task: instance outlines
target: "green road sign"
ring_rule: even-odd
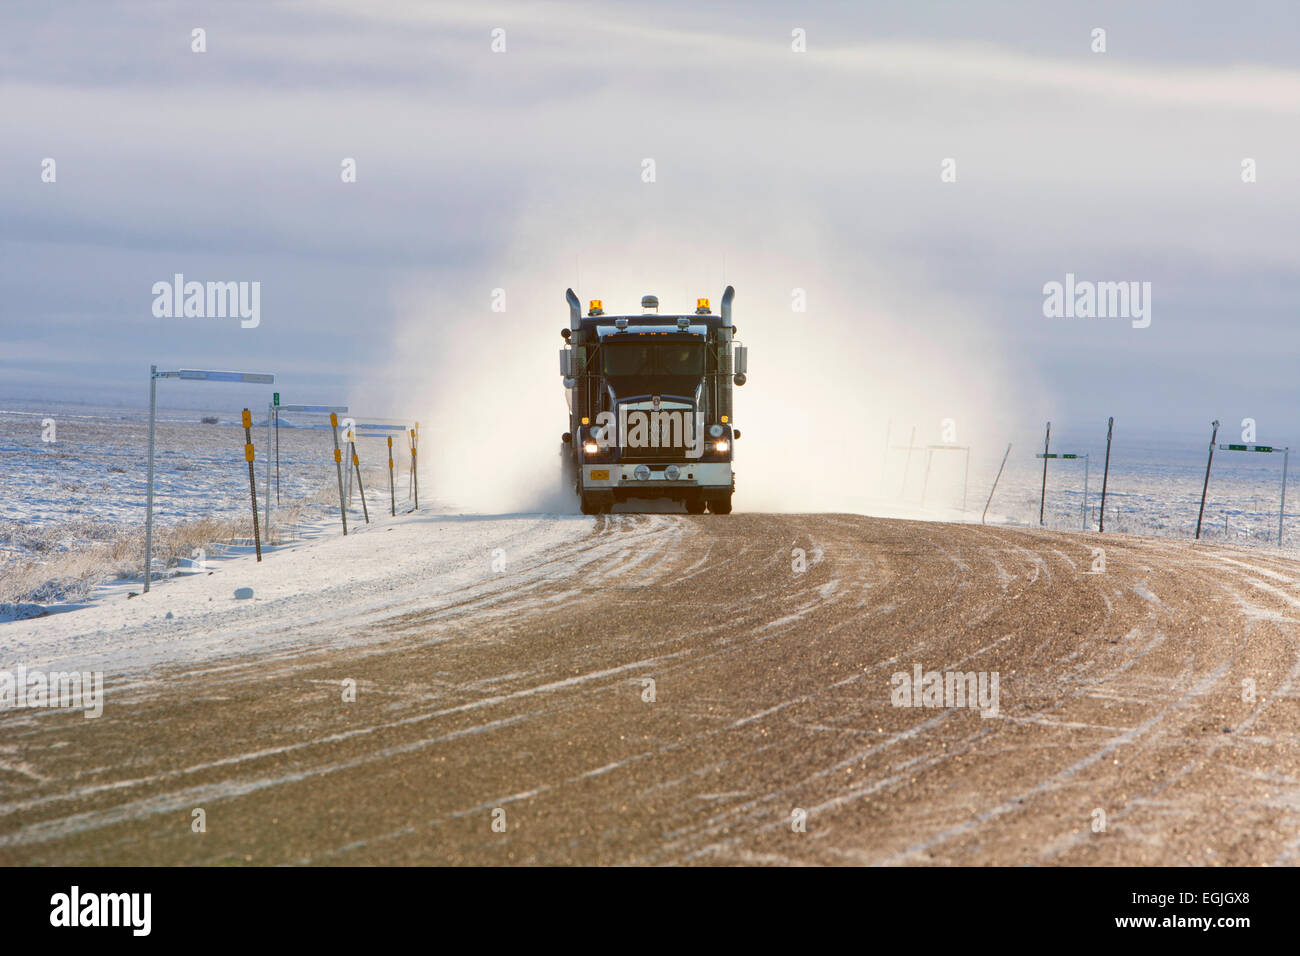
[[[1251,444],[1219,444],[1220,450],[1227,450],[1253,452],[1271,453],[1275,451],[1284,451],[1287,449],[1277,448],[1271,446]]]
[[[273,406],[280,406],[280,393],[276,392],[273,395]]]

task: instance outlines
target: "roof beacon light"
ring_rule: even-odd
[[[685,316],[679,316],[676,323],[679,329],[686,330],[690,324],[690,319]]]
[[[698,298],[697,303],[696,314],[710,314],[710,302],[708,298]]]
[[[602,300],[595,299],[597,300],[590,300],[588,316],[598,316],[604,314]]]
[[[644,312],[658,312],[659,301],[656,295],[646,295],[642,297],[641,306]]]
[[[621,331],[627,329],[628,325],[628,320],[625,318],[615,318],[615,327]]]

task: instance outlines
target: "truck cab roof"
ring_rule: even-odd
[[[674,324],[666,324],[662,323],[633,325],[629,319],[628,328],[620,329],[611,323],[596,325],[596,334],[602,342],[623,337],[654,336],[661,336],[681,338],[693,340],[707,336],[707,325],[693,323],[684,329]],[[675,319],[674,315],[659,318]],[[602,316],[601,319],[619,318]]]
[[[728,327],[720,315],[712,314],[645,314],[625,315],[604,314],[596,316],[583,316],[579,323],[583,332],[601,338],[618,331],[615,322],[620,319],[627,319],[628,332],[656,332],[679,333],[683,331],[676,325],[679,318],[687,319],[690,332],[707,336],[711,330]]]

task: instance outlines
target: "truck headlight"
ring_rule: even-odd
[[[596,442],[588,440],[584,444],[583,448],[586,455],[591,456],[597,455],[600,450],[599,446]]]
[[[669,480],[677,480],[680,476],[680,468],[676,465],[668,465],[665,469],[665,477]]]
[[[724,433],[724,429],[722,425],[718,424],[714,424],[709,426],[708,432],[711,438],[720,438]]]
[[[726,454],[729,450],[729,442],[725,440],[719,440],[714,443],[714,451],[720,454]]]
[[[644,481],[649,479],[650,475],[650,468],[644,464],[640,464],[634,469],[634,474],[637,479]]]

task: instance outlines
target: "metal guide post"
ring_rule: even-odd
[[[244,450],[248,469],[256,554],[258,563],[262,560],[256,498],[256,482],[254,468],[254,448],[251,438],[251,411],[245,407],[242,412],[242,422],[245,433],[245,446]]]
[[[341,451],[338,439],[338,418],[336,413],[330,413],[331,430],[334,447],[334,459],[336,466],[336,473],[338,484],[341,517],[344,537],[347,535],[346,507],[344,497],[341,458]]]

